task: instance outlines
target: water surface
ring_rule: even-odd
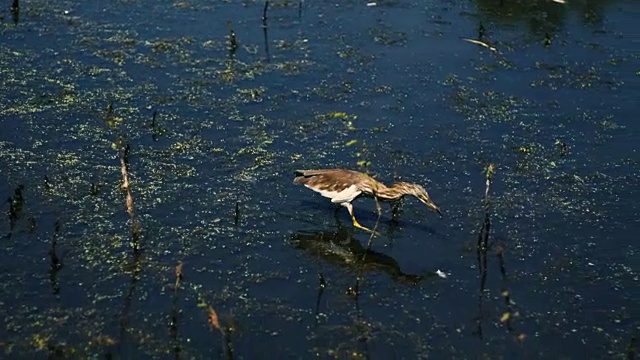
[[[309,2],[271,1],[263,23],[264,2],[151,2],[145,0],[89,3],[32,1],[0,12],[0,114],[0,196],[4,196],[0,265],[0,350],[5,357],[226,358],[584,358],[633,358],[639,326],[637,249],[639,176],[637,145],[640,138],[635,101],[640,90],[636,20],[640,11],[636,1],[530,2],[471,1],[467,2]],[[353,230],[345,208],[336,213],[329,200],[292,183],[294,169],[344,167],[368,172],[387,184],[399,180],[422,183],[446,214],[441,220],[413,198],[404,200],[398,220],[385,205],[370,249],[369,234]],[[378,220],[373,199],[355,200],[358,221],[371,228]],[[121,149],[128,143],[128,155],[132,213],[121,185]],[[486,167],[495,163],[489,206],[485,207]],[[210,308],[217,312],[222,332],[209,323]],[[181,263],[183,277],[176,288],[176,266]]]

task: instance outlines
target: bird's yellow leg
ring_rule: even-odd
[[[362,230],[364,230],[368,232],[372,232],[374,231],[358,223],[358,221],[352,215],[352,219],[354,227],[358,228]]]
[[[368,232],[372,232],[374,231],[360,224],[356,219],[354,215],[352,203],[346,203],[346,205],[345,205],[349,211],[350,214],[352,219],[353,225],[355,227]],[[378,234],[377,231],[376,234]]]

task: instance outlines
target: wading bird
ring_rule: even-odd
[[[371,230],[359,224],[354,215],[352,201],[360,196],[368,196],[384,201],[397,201],[407,195],[413,195],[432,210],[442,216],[440,209],[430,198],[426,190],[421,185],[405,182],[398,182],[388,187],[366,174],[352,170],[340,169],[325,169],[321,170],[299,170],[295,172],[294,183],[301,184],[319,193],[323,196],[331,199],[332,203],[337,203],[347,208],[351,216],[354,227],[371,232]]]

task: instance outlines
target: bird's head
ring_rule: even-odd
[[[442,217],[443,215],[441,211],[437,205],[432,201],[428,193],[425,188],[420,185],[415,184],[411,183],[401,183],[406,196],[407,195],[412,195],[419,199],[423,203],[430,209],[438,214]]]

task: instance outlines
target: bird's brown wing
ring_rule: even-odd
[[[316,191],[335,191],[339,192],[353,185],[358,185],[367,175],[356,171],[343,169],[322,169],[320,170],[297,170],[295,173],[294,183],[302,184]]]

